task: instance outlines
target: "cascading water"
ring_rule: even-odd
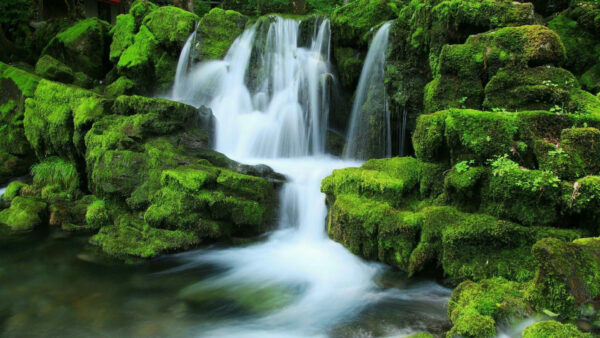
[[[182,255],[187,262],[183,269],[195,266],[217,266],[225,271],[182,290],[183,297],[194,297],[198,294],[225,294],[241,303],[251,299],[260,303],[260,314],[244,319],[228,320],[200,328],[205,336],[274,336],[279,337],[325,335],[372,303],[385,298],[373,279],[382,270],[381,266],[364,262],[327,237],[325,231],[326,208],[324,195],[320,191],[320,181],[337,168],[355,166],[361,163],[336,159],[324,154],[328,109],[328,79],[330,75],[330,29],[328,20],[317,21],[310,45],[300,48],[300,22],[275,17],[266,30],[253,27],[247,30],[236,40],[223,60],[203,62],[190,68],[189,74],[178,76],[173,95],[174,99],[191,104],[210,106],[216,118],[216,149],[237,160],[249,164],[266,164],[289,179],[280,192],[279,227],[265,242],[239,248],[204,250]],[[448,291],[444,288],[441,293],[440,299],[447,300]],[[262,37],[258,31],[267,32]]]
[[[351,115],[351,120],[344,154],[344,158],[361,159],[391,157],[391,136],[390,117],[384,83],[385,61],[391,23],[388,22],[381,26],[374,37],[365,60],[356,92]]]

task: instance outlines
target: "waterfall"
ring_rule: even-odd
[[[189,37],[184,45],[178,61],[175,78],[174,85],[172,93],[172,97],[179,98],[183,93],[183,87],[184,83],[183,79],[187,74],[189,66],[192,47],[196,40],[197,32],[197,26],[194,31]]]
[[[328,19],[318,22],[309,48],[299,47],[300,22],[276,17],[266,31],[266,36],[257,39],[257,26],[247,30],[236,40],[223,60],[205,62],[198,65],[186,76],[176,77],[174,99],[196,105],[205,105],[211,108],[217,120],[216,145],[217,150],[235,157],[261,157],[266,158],[302,156],[313,154],[322,154],[324,150],[328,116],[328,100],[330,68],[330,27]],[[248,75],[252,52],[257,47],[263,52],[257,60],[252,60],[257,73],[253,86],[249,86]],[[255,44],[255,40],[264,41],[264,45]]]
[[[344,157],[364,160],[370,158],[391,157],[391,134],[390,117],[384,83],[385,61],[391,23],[385,23],[377,32],[373,39],[363,66],[352,109],[350,126],[348,130],[346,146],[344,150]]]
[[[365,262],[328,238],[325,231],[327,212],[324,195],[320,191],[321,180],[335,169],[361,165],[355,161],[337,159],[324,154],[324,148],[328,117],[330,72],[330,28],[328,20],[316,20],[312,36],[308,39],[299,32],[311,31],[300,28],[303,23],[274,16],[246,30],[233,44],[223,60],[207,61],[191,66],[188,71],[177,79],[173,98],[196,106],[205,105],[211,108],[216,118],[216,149],[237,160],[249,164],[265,164],[288,177],[280,192],[278,227],[264,242],[237,248],[200,250],[183,256],[187,267],[198,265],[220,266],[224,272],[190,286],[182,291],[186,296],[193,293],[234,295],[239,298],[253,299],[269,309],[264,313],[239,320],[231,320],[200,328],[205,337],[260,337],[321,336],[358,314],[378,297],[374,278],[381,272],[381,266]]]

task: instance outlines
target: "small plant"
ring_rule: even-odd
[[[558,84],[553,83],[551,80],[546,80],[542,81],[542,84],[550,87],[554,87],[554,88],[558,87]]]
[[[565,112],[563,107],[556,105],[553,106],[553,107],[548,110],[551,112],[557,114],[561,114]]]
[[[508,153],[503,155],[504,156],[500,156],[493,160],[488,160],[492,168],[492,174],[495,176],[503,176],[513,170],[519,169],[519,165],[513,161],[509,159]]]
[[[466,106],[466,102],[468,99],[469,98],[465,96],[460,99],[459,99],[458,103],[459,103],[461,108],[465,109],[467,108]]]
[[[496,108],[498,107],[490,109],[493,111],[491,112],[502,113],[507,113],[507,110],[504,108]]]
[[[467,171],[470,167],[470,166],[474,164],[476,162],[473,160],[469,160],[471,161],[463,161],[456,164],[455,167],[457,173],[462,173]]]

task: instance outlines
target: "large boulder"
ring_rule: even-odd
[[[45,48],[42,54],[47,54],[69,66],[76,72],[82,72],[96,79],[102,79],[110,68],[108,57],[111,40],[109,33],[110,27],[108,23],[97,18],[90,18],[78,22],[55,36]]]
[[[199,48],[199,56],[203,59],[209,60],[212,59],[221,59],[227,52],[234,41],[243,31],[248,21],[247,17],[233,10],[225,10],[218,8],[214,8],[203,17],[198,28],[198,35],[201,42]]]
[[[532,251],[538,266],[538,270],[534,282],[529,291],[528,298],[538,311],[546,309],[567,318],[578,318],[581,306],[597,301],[600,294],[600,238],[584,238],[569,242],[562,241],[554,238],[548,238],[540,241],[534,245]]]
[[[148,1],[138,0],[132,6],[128,14],[119,15],[115,26],[111,31],[113,39],[110,49],[109,57],[111,62],[116,65],[117,75],[110,80],[111,84],[106,88],[106,95],[115,96],[120,94],[143,93],[158,91],[164,91],[172,85],[175,75],[178,58],[182,48],[190,34],[194,31],[199,18],[194,14],[172,6],[157,7]]]
[[[35,90],[41,78],[15,67],[0,63],[0,184],[6,183],[10,179],[25,175],[35,159],[34,153],[29,143],[26,138],[23,126],[26,99],[34,96]]]

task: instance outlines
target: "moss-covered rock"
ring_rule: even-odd
[[[523,338],[559,338],[563,337],[584,338],[591,338],[594,336],[589,333],[584,333],[578,330],[576,326],[572,324],[563,324],[557,321],[551,320],[534,323],[525,329],[522,334]]]
[[[596,64],[581,75],[580,81],[584,89],[593,93],[596,94],[600,92],[600,64]]]
[[[331,16],[331,25],[333,37],[336,44],[351,47],[364,48],[368,43],[368,37],[373,28],[379,24],[394,18],[399,2],[394,0],[356,0],[336,9]]]
[[[198,240],[194,233],[177,230],[173,231],[160,229],[151,228],[140,219],[132,215],[124,215],[117,219],[114,226],[107,226],[102,228],[99,233],[90,238],[90,242],[101,247],[104,252],[112,256],[123,259],[130,259],[135,257],[144,258],[152,258],[164,253],[178,251],[191,248],[198,244]]]
[[[33,179],[33,188],[39,191],[39,196],[44,200],[48,201],[57,200],[72,200],[76,199],[82,195],[80,186],[81,179],[74,162],[68,162],[56,157],[46,159],[42,162],[37,164],[32,167],[31,172]]]
[[[243,31],[248,21],[247,17],[233,10],[224,10],[219,8],[215,8],[203,17],[198,28],[198,34],[199,38],[202,42],[198,51],[202,59],[220,59],[225,55],[233,42]]]
[[[381,160],[370,160],[361,167],[336,170],[322,182],[322,191],[326,193],[330,210],[327,231],[331,238],[341,243],[354,253],[366,258],[385,262],[413,274],[429,266],[440,266],[450,281],[457,282],[470,278],[479,280],[495,276],[503,276],[512,280],[527,281],[534,277],[535,263],[530,251],[533,244],[544,237],[554,237],[570,241],[580,236],[579,231],[561,230],[540,226],[526,227],[488,215],[462,212],[455,207],[433,205],[447,202],[467,211],[478,212],[485,209],[490,202],[485,192],[489,187],[495,168],[471,167],[468,163],[459,163],[450,171],[444,172],[443,166],[426,163],[410,158],[394,158]],[[536,199],[529,196],[530,191],[525,188],[518,195],[502,198],[503,205],[519,205],[525,202],[531,208],[521,213],[517,212],[519,220],[531,221],[532,215],[539,215]],[[556,188],[552,206],[558,210],[561,205],[561,190]],[[526,225],[546,225],[543,220]],[[446,175],[443,190],[441,178]],[[552,210],[554,217],[553,222],[557,219],[556,211]]]
[[[118,61],[117,66],[119,73],[135,81],[139,84],[151,82],[154,75],[154,59],[156,54],[157,54],[158,42],[154,35],[144,26],[141,26],[139,32],[135,35],[133,44],[124,51]]]
[[[23,197],[19,196],[14,198],[11,202],[10,208],[0,212],[0,224],[8,226],[13,231],[28,231],[40,226],[44,225],[46,218],[46,203],[42,202],[30,197]]]
[[[136,86],[135,82],[126,77],[122,76],[115,81],[106,87],[104,93],[109,96],[116,97],[122,95],[132,95],[134,92]]]
[[[109,57],[111,62],[116,63],[119,59],[124,51],[134,43],[134,37],[137,30],[134,16],[130,14],[123,14],[118,16],[115,26],[111,29],[110,33],[112,36],[112,42],[110,46],[110,50]]]
[[[108,57],[111,41],[109,33],[110,28],[109,24],[97,18],[90,18],[78,22],[55,36],[45,48],[42,54],[47,54],[68,65],[76,72],[80,71],[96,79],[102,79],[109,69]]]
[[[461,45],[447,45],[442,48],[435,70],[435,79],[426,86],[424,99],[425,111],[430,112],[454,107],[458,108],[462,107],[479,108],[483,105],[488,108],[527,109],[547,108],[568,102],[569,90],[577,86],[577,80],[567,71],[550,67],[528,68],[545,65],[561,64],[565,56],[565,49],[556,33],[544,26],[538,25],[527,25],[516,27],[508,27],[494,31],[471,36]]]
[[[0,184],[7,182],[9,179],[21,176],[27,173],[29,168],[35,159],[34,153],[30,145],[25,136],[23,125],[25,106],[25,100],[33,95],[40,79],[39,77],[15,67],[0,63]]]
[[[150,32],[154,35],[160,45],[166,50],[178,55],[191,32],[195,29],[195,23],[200,19],[194,14],[179,8],[170,6],[165,6],[157,9],[145,16],[142,25],[147,27]]]
[[[567,189],[563,197],[564,208],[570,217],[574,218],[579,226],[586,229],[592,233],[600,235],[600,176],[587,176],[576,181],[571,188]]]
[[[572,243],[553,238],[548,238],[540,241],[534,245],[532,251],[538,266],[537,274],[531,287],[528,292],[528,298],[538,311],[546,309],[567,318],[577,318],[579,314],[579,307],[596,299],[600,294],[600,238],[585,238],[576,240]]]
[[[105,201],[97,199],[91,203],[87,206],[85,216],[86,223],[91,227],[96,228],[100,228],[104,226],[112,225],[112,216],[108,207],[107,206]]]
[[[38,75],[47,79],[53,80],[65,83],[72,83],[74,79],[74,74],[71,68],[49,55],[44,55],[37,61],[35,71]]]
[[[3,202],[9,202],[13,199],[18,196],[20,196],[21,190],[24,187],[28,186],[27,184],[19,180],[18,180],[11,182],[6,188],[6,189],[1,197],[1,198]]]
[[[498,158],[492,165],[493,171],[488,185],[484,188],[482,209],[490,214],[519,222],[525,225],[554,225],[558,219],[558,215],[561,196],[560,179],[553,173],[520,168],[518,164],[505,158]]]
[[[567,14],[563,13],[555,17],[548,23],[548,27],[558,33],[566,49],[566,60],[563,66],[578,75],[580,75],[600,61],[598,57],[600,50],[600,40],[591,33],[582,28],[576,21],[570,18]]]
[[[583,168],[584,173],[592,175],[600,172],[600,130],[595,128],[574,128],[564,129],[561,133],[561,146],[576,164]]]
[[[25,136],[35,151],[36,155],[41,159],[50,156],[57,156],[71,160],[76,160],[82,157],[85,152],[83,138],[94,121],[104,114],[104,107],[106,100],[94,93],[86,90],[49,81],[42,80],[31,99],[27,100],[24,119]]]
[[[512,282],[502,278],[492,278],[478,282],[466,281],[460,284],[453,292],[448,308],[448,314],[453,326],[446,336],[451,337],[493,337],[497,336],[496,323],[513,319],[520,319],[531,312],[524,299],[525,289],[526,284]]]

